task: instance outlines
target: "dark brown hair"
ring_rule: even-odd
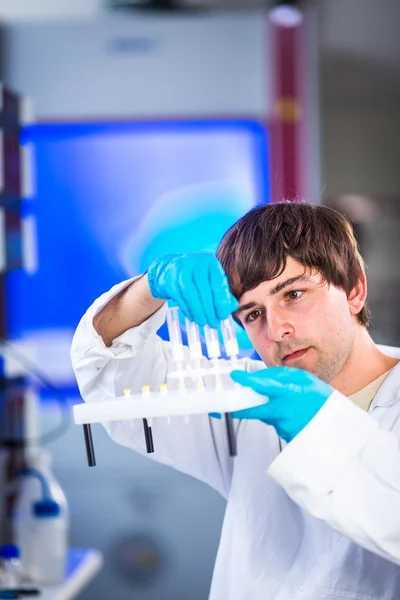
[[[290,257],[302,264],[305,268],[319,272],[327,282],[345,291],[347,297],[365,271],[365,267],[350,222],[341,214],[331,208],[302,202],[298,203],[284,202],[259,206],[251,210],[234,224],[226,233],[219,244],[217,255],[227,275],[233,293],[238,299],[247,291],[255,288],[262,282],[279,276],[285,269],[286,259]],[[370,321],[370,313],[366,303],[357,316],[360,323],[366,327]]]

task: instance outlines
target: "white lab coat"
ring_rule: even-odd
[[[191,417],[187,426],[177,416],[168,427],[165,419],[153,419],[154,451],[150,458],[172,466],[209,484],[226,498],[227,505],[209,600],[331,600],[349,598],[360,600],[400,600],[400,363],[386,379],[375,398],[368,414],[337,392],[332,395],[316,416],[290,444],[281,443],[273,428],[257,421],[234,421],[237,434],[238,454],[234,459],[228,455],[224,423],[204,415]],[[72,361],[82,396],[89,403],[123,394],[125,387],[137,392],[145,383],[157,390],[173,366],[170,345],[155,334],[165,319],[164,307],[140,326],[124,333],[107,349],[92,326],[93,315],[129,282],[123,282],[101,297],[90,307],[77,328],[72,347]],[[143,430],[125,421],[106,424],[107,431],[115,441],[140,453],[145,453]],[[264,367],[262,362],[244,359],[245,367],[250,372]]]

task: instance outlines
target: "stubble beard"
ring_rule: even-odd
[[[328,384],[338,376],[340,372],[344,369],[349,362],[353,346],[354,337],[342,344],[333,352],[328,352],[319,354],[318,359],[312,369],[304,369],[308,370],[315,375]]]

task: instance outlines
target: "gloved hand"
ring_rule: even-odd
[[[309,372],[300,369],[285,367],[271,367],[252,373],[236,370],[231,372],[231,378],[236,382],[268,397],[268,402],[255,407],[233,412],[231,417],[241,419],[258,419],[274,427],[279,437],[289,442],[310,422],[333,392],[333,388]]]
[[[147,273],[151,294],[156,298],[174,300],[182,310],[189,320],[193,321],[200,325],[208,324],[210,327],[217,328],[220,321],[226,319],[239,306],[236,298],[231,294],[227,278],[218,259],[212,253],[188,253],[168,255],[158,258],[150,266]]]

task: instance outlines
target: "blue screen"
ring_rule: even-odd
[[[268,159],[268,142],[266,129],[256,122],[242,120],[181,122],[44,124],[29,126],[23,131],[22,143],[31,145],[33,151],[36,192],[29,209],[36,221],[38,266],[34,272],[15,271],[8,276],[8,329],[10,337],[35,347],[35,358],[56,379],[64,380],[72,377],[69,364],[69,348],[73,333],[85,310],[102,293],[120,281],[144,271],[155,258],[163,254],[196,251],[215,251],[222,236],[233,223],[255,205],[269,202]],[[249,348],[247,337],[239,331],[241,349]]]

